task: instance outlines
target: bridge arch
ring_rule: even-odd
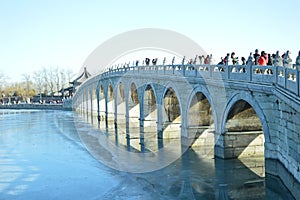
[[[143,102],[144,110],[144,114],[143,118],[145,119],[150,113],[151,115],[151,109],[152,108],[147,109],[149,107],[149,106],[153,108],[154,105],[156,109],[157,107],[157,103],[158,105],[157,98],[158,100],[155,88],[152,83],[146,83],[143,87],[141,95],[141,102]],[[145,99],[145,95],[147,95],[147,99]],[[146,112],[145,113],[145,108],[146,110],[147,108]],[[156,118],[155,120],[157,120]]]
[[[156,92],[155,88],[152,83],[147,83],[143,85],[142,85],[139,91],[140,93],[141,112],[142,126],[143,142],[145,149],[152,150],[150,151],[155,151],[159,148],[158,135],[158,122],[157,124],[158,118],[158,108]]]
[[[131,149],[132,148],[142,151],[141,139],[140,128],[140,99],[138,91],[137,83],[135,81],[131,80],[130,79],[127,89],[127,94],[126,98],[127,104],[127,110],[128,116],[126,116],[127,120],[126,126],[126,130],[127,138],[129,138],[127,145],[127,148],[129,145]]]
[[[120,124],[120,123],[125,124],[126,106],[125,88],[124,88],[125,86],[121,80],[119,80],[116,85],[115,90],[115,104],[116,108],[115,113],[116,111],[115,115],[117,123]]]
[[[108,83],[107,88],[107,92],[106,97],[107,101],[106,102],[107,108],[106,113],[107,111],[107,117],[111,120],[113,119],[114,121],[115,107],[115,90],[113,85],[110,81],[110,83]]]
[[[168,95],[175,95],[173,94],[177,95],[175,96],[178,102],[177,106],[178,104],[180,115],[184,114],[181,101],[178,89],[177,88],[175,85],[169,83],[164,89],[164,91],[162,97],[162,101],[161,101],[164,108],[165,101],[164,100],[167,94]],[[169,121],[170,119],[170,118],[174,118],[176,116],[169,116]],[[180,123],[182,123],[182,116],[181,119]],[[177,103],[177,102],[173,102],[176,103]],[[172,103],[171,101],[170,103]]]
[[[118,101],[125,101],[125,87],[124,83],[120,80],[119,80],[116,85],[117,91],[116,90],[117,97],[120,97],[120,99],[117,99],[118,103],[120,102]]]
[[[106,112],[106,100],[105,95],[106,97],[106,92],[104,88],[104,84],[101,82],[100,82],[98,87],[99,87],[98,99],[99,103],[98,102],[99,106],[99,112],[100,120],[103,120],[105,118]]]
[[[188,98],[187,108],[186,111],[185,115],[187,120],[187,124],[190,124],[190,120],[188,116],[189,116],[189,109],[191,106],[191,102],[192,104],[193,99],[197,93],[202,93],[208,101],[209,104],[212,110],[213,120],[214,124],[218,124],[217,116],[216,107],[207,88],[201,85],[197,85],[190,94]]]
[[[114,100],[114,87],[112,83],[109,83],[107,86],[107,98],[109,101]]]
[[[91,95],[91,107],[92,117],[94,117],[97,112],[98,108],[97,110],[97,85],[95,84],[94,83],[91,87],[91,92],[92,90]]]
[[[89,101],[88,103],[89,92],[88,88],[84,91],[83,96],[83,110],[84,108],[83,113],[84,113],[86,118],[88,117],[88,113],[89,109],[88,110],[88,105]]]
[[[97,104],[96,102],[97,106],[97,116],[99,122],[100,119],[100,85],[99,87],[100,82],[98,82],[96,88],[96,100]]]
[[[161,137],[163,138],[164,144],[166,140],[173,139],[179,139],[179,141],[184,133],[182,128],[183,120],[182,114],[184,113],[183,108],[180,97],[179,92],[176,86],[170,83],[169,82],[164,89],[163,95],[161,96],[162,100],[161,99],[162,105],[162,118],[160,123],[162,123],[162,132]]]
[[[216,109],[211,96],[208,90],[205,86],[200,85],[196,85],[193,89],[188,98],[187,107],[185,115],[188,133],[189,143],[188,145],[195,150],[197,150],[197,153],[205,156],[209,155],[213,156],[213,151],[215,140],[214,134],[216,126],[217,118]]]
[[[136,104],[135,105],[139,103],[140,97],[139,99],[138,88],[136,82],[132,81],[129,86],[128,89],[129,90],[128,93],[128,99],[132,101],[132,103]]]
[[[127,99],[128,103],[128,112],[129,122],[129,127],[135,129],[135,130],[130,131],[131,133],[136,132],[139,126],[140,110],[140,100],[138,92],[137,84],[133,81],[134,82],[130,82],[130,84],[128,88],[128,95]]]
[[[267,122],[266,117],[263,111],[259,105],[259,104],[249,92],[241,91],[240,92],[236,92],[232,95],[227,104],[225,110],[221,119],[221,133],[225,133],[226,131],[226,127],[227,117],[231,109],[234,105],[237,102],[241,100],[242,100],[248,103],[253,108],[257,115],[260,120],[262,127],[263,132],[266,142],[270,142],[270,137],[269,128]]]

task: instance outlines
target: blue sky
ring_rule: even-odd
[[[300,28],[299,24],[300,14],[300,1],[296,0],[285,1],[273,0],[254,0],[250,1],[236,0],[225,1],[217,0],[204,1],[196,0],[178,1],[160,0],[144,1],[140,0],[114,1],[70,1],[66,0],[38,1],[29,0],[25,1],[14,0],[10,1],[0,0],[0,71],[10,77],[12,81],[22,80],[22,74],[31,73],[44,67],[55,67],[70,68],[77,72],[89,54],[98,46],[111,37],[126,31],[142,28],[162,28],[172,30],[183,34],[197,42],[207,52],[213,54],[216,60],[228,52],[235,51],[237,56],[248,56],[249,52],[257,49],[272,53],[278,50],[282,53],[289,49],[294,62],[300,48]]]

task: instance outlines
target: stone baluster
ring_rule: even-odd
[[[194,59],[193,64],[196,65],[198,55],[196,55]]]
[[[185,55],[182,60],[182,67],[181,65],[182,69],[182,73],[184,77],[185,74],[185,63],[184,65],[185,59]]]
[[[284,57],[284,59],[283,63],[284,67],[286,67],[291,68],[292,66],[292,59],[290,57],[290,53],[291,52],[287,51]]]
[[[277,51],[276,54],[274,61],[274,66],[283,66],[282,59],[280,55],[279,56],[279,51]]]
[[[296,77],[297,91],[296,92],[299,97],[300,95],[300,80],[299,79],[300,75],[300,71],[299,70],[298,71],[296,67],[295,74],[296,72]]]

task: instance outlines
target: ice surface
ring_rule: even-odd
[[[0,199],[93,199],[105,193],[120,182],[118,174],[114,174],[112,170],[100,164],[97,160],[93,159],[76,138],[76,133],[71,130],[72,126],[68,127],[68,122],[71,118],[66,116],[65,129],[70,129],[66,137],[56,125],[55,118],[61,117],[62,113],[58,111],[11,111],[9,114],[2,115],[0,123]],[[69,136],[73,133],[73,138]]]
[[[263,163],[258,159],[246,161],[234,160],[227,161],[202,157],[195,151],[190,149],[179,159],[162,169],[153,172],[137,174],[117,171],[106,166],[93,157],[82,143],[75,128],[73,115],[72,111],[8,110],[0,110],[0,200],[46,200],[65,200],[130,199],[214,199],[227,193],[231,199],[260,199],[265,198],[265,191],[264,178],[254,173],[248,166],[257,166],[257,163]],[[87,137],[94,137],[94,132],[81,128],[87,132]],[[252,184],[250,188],[244,185],[248,182],[260,184]],[[95,148],[99,153],[103,153],[100,148]],[[225,188],[229,191],[223,191],[219,188]],[[268,194],[272,190],[267,188]],[[116,163],[118,158],[114,158]],[[272,194],[278,195],[278,192]]]

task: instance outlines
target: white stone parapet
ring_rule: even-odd
[[[183,76],[187,78],[200,78],[220,79],[226,82],[231,81],[240,82],[245,82],[261,84],[266,84],[278,86],[291,92],[299,96],[300,94],[300,83],[299,79],[300,73],[300,66],[293,65],[293,67],[289,68],[281,66],[236,65],[195,65],[191,64],[185,65],[178,64],[176,65],[164,65],[134,66],[122,68],[114,69],[105,72],[95,77],[101,78],[118,75],[124,74],[129,72],[135,74],[157,74],[164,75]]]

